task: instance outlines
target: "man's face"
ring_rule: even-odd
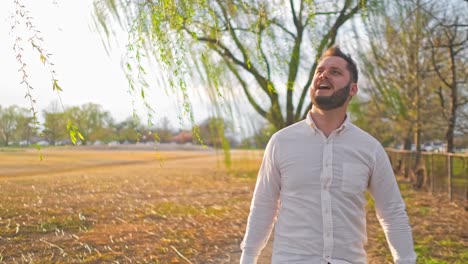
[[[332,110],[343,106],[347,102],[349,98],[357,92],[357,87],[356,83],[352,82],[349,70],[347,68],[347,62],[342,58],[335,56],[331,56],[323,59],[319,64],[316,70],[311,89],[310,90],[312,103],[318,108],[322,110]]]

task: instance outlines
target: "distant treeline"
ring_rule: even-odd
[[[84,138],[78,140],[77,144],[83,145],[102,144],[115,144],[148,143],[152,142],[186,144],[203,144],[215,147],[222,148],[223,141],[229,143],[230,147],[264,147],[271,133],[266,133],[262,130],[255,135],[247,138],[239,138],[233,130],[230,122],[218,117],[208,118],[199,124],[195,125],[193,129],[175,129],[171,127],[170,120],[166,117],[162,118],[156,125],[150,127],[144,124],[136,117],[130,116],[123,121],[118,122],[111,116],[110,112],[103,109],[100,105],[93,103],[88,103],[84,105],[69,107],[62,111],[53,105],[41,113],[43,121],[39,122],[28,109],[14,105],[7,107],[0,106],[0,146],[27,146],[37,144],[45,146],[71,145],[69,129],[73,125]]]

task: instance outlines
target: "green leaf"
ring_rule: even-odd
[[[53,91],[63,91],[59,85],[58,84],[58,80],[54,79],[53,82]]]
[[[34,145],[37,151],[38,151],[39,159],[41,161],[43,160],[43,156],[42,151],[41,153],[42,147],[38,144],[36,144]]]
[[[83,141],[85,140],[81,133],[78,131],[76,132],[78,137]]]
[[[67,130],[69,133],[70,139],[75,146],[77,143],[77,137],[83,141],[85,140],[81,133],[79,131],[76,125],[73,124],[71,120],[68,120],[67,125]]]
[[[45,65],[46,59],[46,57],[41,53],[40,55],[40,59],[43,64]]]

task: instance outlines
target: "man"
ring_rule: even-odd
[[[332,47],[325,52],[319,62],[310,91],[311,98],[313,105],[306,119],[279,131],[272,136],[266,148],[255,189],[245,237],[241,245],[243,251],[240,262],[244,264],[256,264],[258,256],[268,240],[275,221],[275,227],[272,263],[311,264],[325,263],[338,264],[351,263],[358,264],[367,262],[364,247],[367,241],[366,226],[365,198],[364,194],[367,189],[374,198],[378,218],[387,238],[395,263],[402,264],[412,264],[416,262],[411,230],[403,201],[387,155],[377,140],[351,123],[346,113],[347,107],[351,99],[357,92],[358,71],[355,63],[349,55],[343,53],[339,47]]]

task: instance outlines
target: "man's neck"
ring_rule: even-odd
[[[335,130],[339,128],[344,122],[346,117],[346,108],[339,108],[331,110],[322,110],[312,106],[310,113],[313,120],[318,129],[320,129],[324,134],[327,137]]]

